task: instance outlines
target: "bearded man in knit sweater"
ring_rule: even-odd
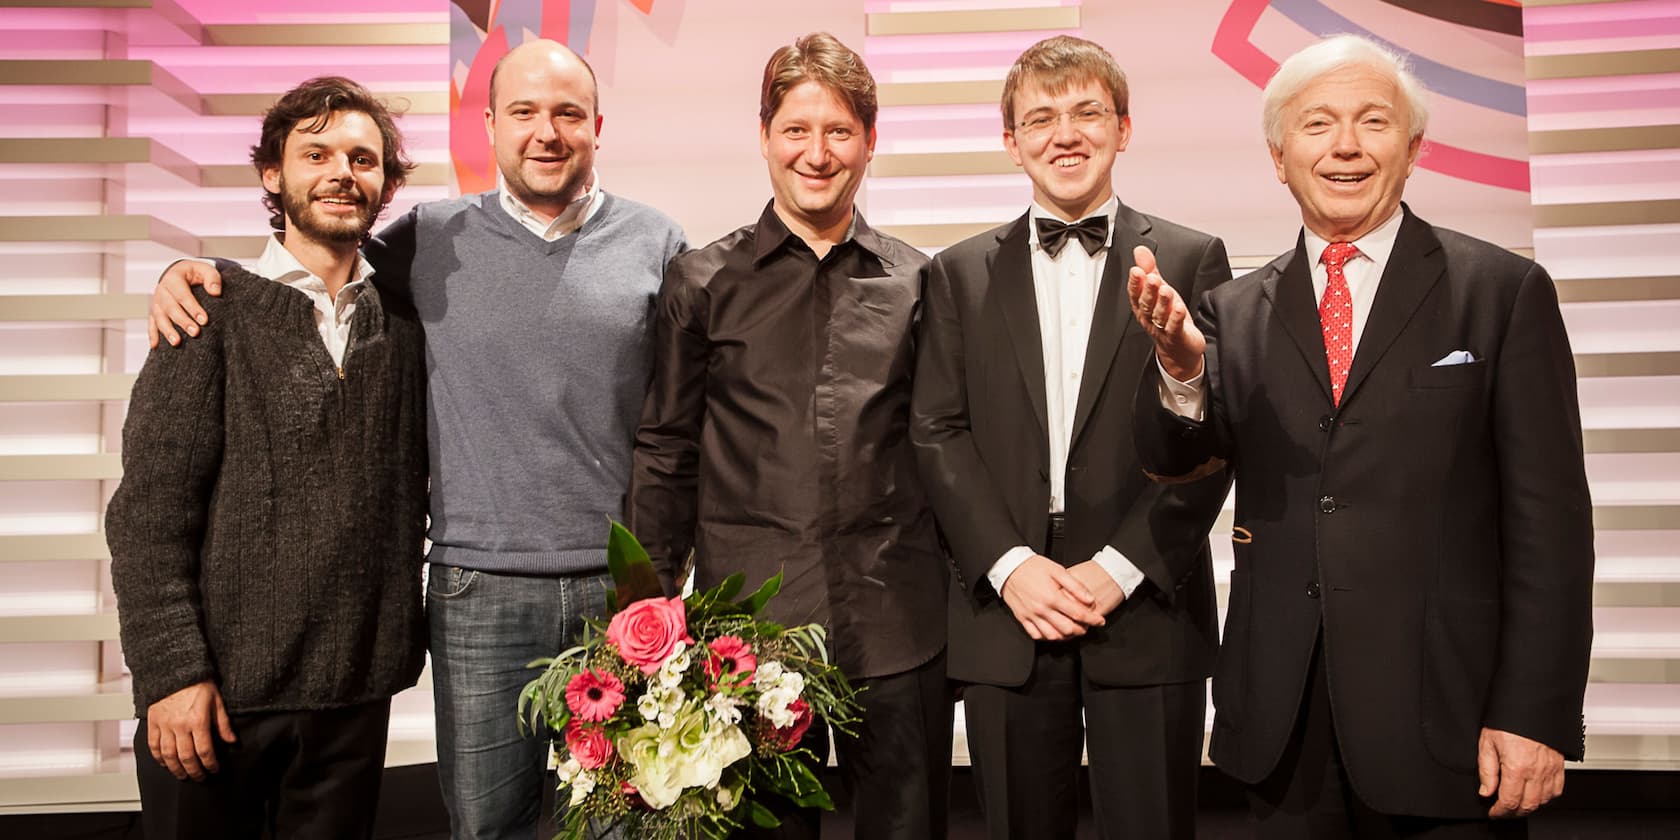
[[[108,508],[107,527],[121,632],[146,745],[134,752],[147,837],[369,837],[383,769],[391,695],[415,683],[423,664],[425,629],[420,589],[427,472],[422,334],[413,310],[370,286],[371,269],[357,248],[411,168],[390,113],[362,87],[342,78],[320,78],[292,90],[267,113],[253,157],[277,231],[253,272],[230,270],[220,300],[204,300],[213,317],[201,339],[176,352],[152,352],[137,379],[124,432],[124,477]]]
[[[632,440],[649,373],[648,318],[667,262],[686,247],[680,227],[657,211],[603,191],[592,165],[601,121],[594,73],[580,57],[554,41],[535,40],[509,51],[493,73],[486,124],[503,184],[497,191],[420,205],[382,231],[365,248],[382,292],[412,302],[425,329],[431,480],[428,604],[440,780],[455,839],[536,837],[546,754],[545,740],[520,733],[516,716],[518,691],[534,676],[527,664],[573,645],[587,617],[605,613],[607,518],[623,519]],[[153,329],[178,342],[173,324],[194,332],[205,316],[186,284],[206,282],[214,294],[216,273],[201,262],[173,266],[154,295]]]

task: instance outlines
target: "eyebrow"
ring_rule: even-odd
[[[1068,108],[1068,110],[1076,110],[1088,107],[1107,107],[1104,103],[1095,99],[1090,99],[1075,103]],[[1056,110],[1053,106],[1047,105],[1042,105],[1026,110],[1025,115],[1036,114],[1042,112],[1055,112]]]
[[[317,141],[307,142],[298,147],[298,151],[319,150],[330,150],[327,144]],[[368,147],[362,146],[355,146],[350,150],[354,153],[364,154],[378,157],[379,152]]]

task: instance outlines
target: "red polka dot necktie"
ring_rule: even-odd
[[[1360,253],[1356,247],[1347,242],[1336,242],[1329,245],[1322,254],[1321,261],[1326,267],[1328,282],[1319,307],[1319,311],[1331,382],[1334,403],[1339,405],[1353,356],[1353,319],[1351,295],[1344,273],[1345,264]]]

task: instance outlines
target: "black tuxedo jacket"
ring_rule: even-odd
[[[1222,769],[1244,782],[1258,782],[1274,768],[1292,733],[1320,628],[1338,743],[1352,783],[1363,800],[1383,813],[1470,819],[1485,814],[1489,801],[1477,798],[1476,749],[1482,726],[1523,734],[1578,760],[1583,751],[1582,704],[1590,653],[1593,546],[1573,361],[1552,282],[1542,267],[1497,247],[1423,222],[1407,211],[1357,349],[1339,408],[1332,404],[1327,364],[1304,245],[1204,298],[1196,319],[1206,335],[1206,420],[1195,424],[1161,408],[1152,371],[1137,392],[1137,446],[1148,470],[1167,476],[1192,474],[1223,459],[1234,469],[1237,491],[1236,559],[1224,636],[1213,686],[1216,711],[1211,756]],[[1474,355],[1468,364],[1434,364],[1458,349]]]
[[[1025,217],[956,245],[936,256],[930,272],[913,388],[911,434],[924,482],[953,562],[947,668],[952,679],[1005,686],[1021,685],[1029,675],[1035,646],[984,574],[1008,549],[1021,544],[1045,551],[1050,492],[1045,376],[1029,249],[1029,219]],[[1084,674],[1100,684],[1149,685],[1205,678],[1210,671],[1218,630],[1206,537],[1229,485],[1223,474],[1192,485],[1168,487],[1152,484],[1139,468],[1129,430],[1132,396],[1153,343],[1130,316],[1126,285],[1134,246],[1147,245],[1189,301],[1231,276],[1221,240],[1120,206],[1093,314],[1067,467],[1065,562],[1072,566],[1110,544],[1146,574],[1147,581],[1080,644]]]

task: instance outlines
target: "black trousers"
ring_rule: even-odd
[[[371,838],[386,749],[390,704],[389,699],[341,709],[232,715],[236,743],[217,742],[216,753],[220,769],[201,781],[179,780],[153,758],[146,743],[147,722],[142,716],[136,737],[135,754],[145,836],[150,840],[181,838],[272,838]]]
[[[1257,838],[1265,840],[1387,840],[1391,838],[1429,838],[1433,840],[1456,840],[1460,838],[1527,838],[1528,820],[1449,820],[1380,814],[1363,802],[1351,784],[1336,741],[1321,638],[1315,648],[1309,683],[1292,737],[1271,776],[1246,789]]]
[[[1031,674],[1022,686],[967,685],[963,697],[970,755],[988,834],[994,840],[1029,838],[1073,838],[1076,834],[1081,747],[1087,752],[1094,820],[1102,838],[1193,838],[1206,710],[1206,680],[1137,687],[1103,687],[1086,680],[1080,666],[1079,640],[1037,643]],[[1053,517],[1046,555],[1062,563],[1060,517]]]
[[[863,840],[941,840],[947,836],[947,826],[954,703],[946,677],[944,652],[929,662],[907,672],[853,682],[860,689],[861,716],[854,739],[836,731],[834,741],[842,782],[851,796],[856,839]],[[748,826],[736,835],[757,840],[803,840],[820,836],[822,811],[797,808],[784,801],[774,800],[765,803],[783,823],[773,830]],[[815,753],[819,764],[827,764],[829,733],[814,725],[801,745]]]

